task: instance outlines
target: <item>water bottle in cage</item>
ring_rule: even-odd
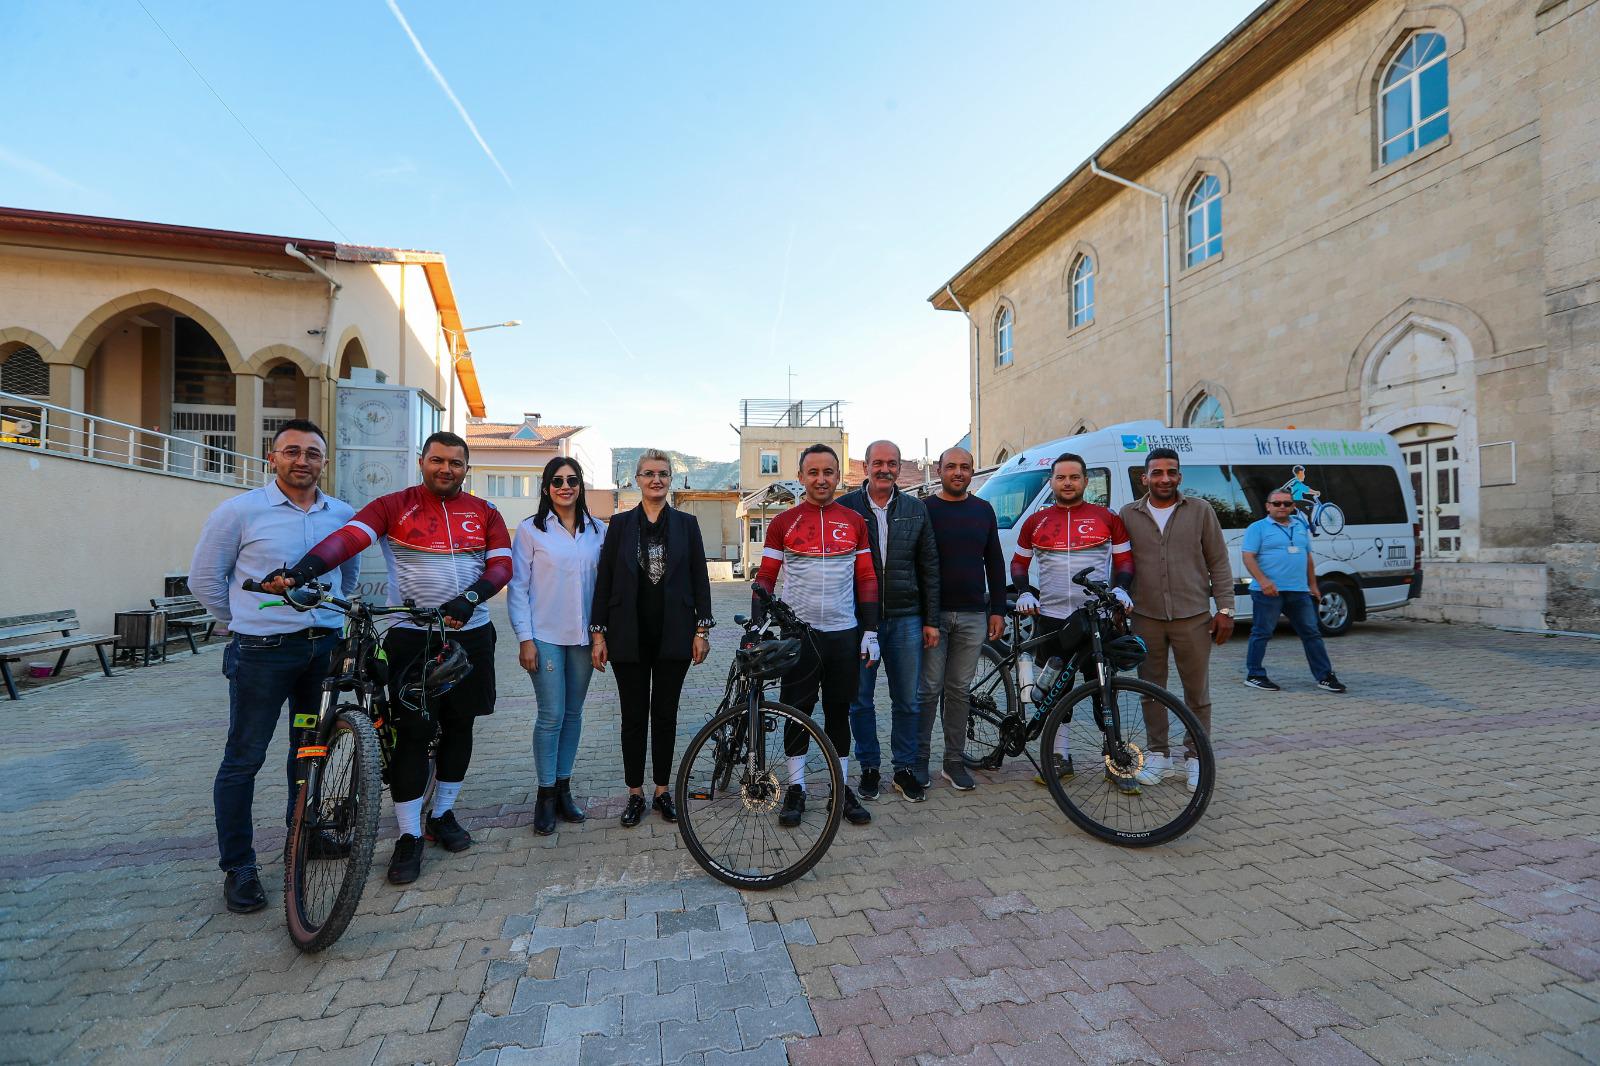
[[[1064,664],[1060,656],[1051,656],[1035,683],[1036,702],[1043,705],[1056,694],[1055,689],[1061,677]]]
[[[1034,660],[1031,653],[1024,652],[1017,658],[1017,677],[1020,699],[1025,703],[1033,701],[1035,697],[1034,676]]]

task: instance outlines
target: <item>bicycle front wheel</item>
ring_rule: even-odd
[[[1053,753],[1070,755],[1074,772],[1069,775],[1045,774],[1047,784],[1058,806],[1081,829],[1103,840],[1129,847],[1153,846],[1175,839],[1198,822],[1210,800],[1214,782],[1214,758],[1209,740],[1192,711],[1171,692],[1136,678],[1112,677],[1108,699],[1097,679],[1078,686],[1061,699],[1045,720],[1040,742],[1041,759]],[[1196,761],[1192,791],[1186,756]],[[1169,753],[1170,759],[1151,760],[1152,755]]]
[[[366,714],[356,706],[338,707],[321,767],[299,791],[285,851],[285,910],[290,937],[297,947],[306,952],[320,951],[341,937],[359,903],[372,861],[382,791],[377,737]]]
[[[753,763],[749,757],[748,708],[734,707],[715,715],[688,744],[675,781],[679,831],[689,852],[706,871],[723,882],[744,889],[769,889],[788,884],[814,867],[832,842],[842,817],[845,782],[837,753],[821,728],[808,715],[782,704],[764,701],[760,704],[758,742]],[[789,789],[802,786],[804,802],[797,825],[781,825],[779,819]],[[800,761],[791,763],[790,752]]]

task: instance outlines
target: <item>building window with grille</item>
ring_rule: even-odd
[[[1073,266],[1071,273],[1071,322],[1074,329],[1091,323],[1094,318],[1095,290],[1095,265],[1092,257],[1088,255],[1081,255]]]
[[[1420,32],[1409,39],[1383,73],[1379,102],[1380,126],[1379,165],[1387,165],[1447,135],[1449,131],[1448,106],[1448,64],[1445,38],[1438,33]]]
[[[1184,427],[1191,428],[1220,429],[1225,427],[1225,412],[1219,400],[1207,393],[1202,393],[1188,406],[1184,416]]]
[[[1222,254],[1222,185],[1216,175],[1202,175],[1192,188],[1186,202],[1185,225],[1186,267],[1192,267]]]
[[[43,398],[49,396],[49,367],[32,347],[24,346],[18,348],[0,360],[0,391],[17,395]]]
[[[1014,316],[1012,309],[1008,306],[1002,306],[996,318],[995,329],[995,366],[1000,367],[1009,366],[1013,362],[1014,354],[1013,344]]]
[[[775,451],[762,451],[760,455],[760,475],[765,476],[774,476],[780,473],[779,465],[780,461],[779,453]]]

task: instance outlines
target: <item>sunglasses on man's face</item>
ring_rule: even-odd
[[[581,486],[581,479],[579,475],[573,474],[567,475],[554,475],[549,479],[549,483],[552,488],[565,486],[566,487],[575,488]]]
[[[1293,506],[1293,500],[1269,500],[1266,505],[1273,507],[1288,507]]]

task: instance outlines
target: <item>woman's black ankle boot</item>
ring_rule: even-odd
[[[542,787],[538,789],[533,825],[534,831],[540,835],[552,835],[556,830],[558,800],[556,787]]]
[[[574,801],[571,794],[570,778],[558,780],[556,784],[557,813],[562,820],[571,823],[583,823],[586,818],[586,813]]]

